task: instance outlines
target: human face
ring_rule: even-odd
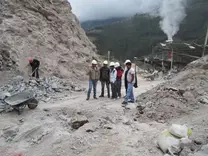
[[[114,66],[111,66],[110,69],[113,70],[114,68]]]
[[[95,68],[96,66],[96,64],[92,64],[92,67]]]
[[[131,68],[131,64],[129,63],[127,63],[126,66],[129,70]]]

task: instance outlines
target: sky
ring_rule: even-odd
[[[113,17],[127,17],[133,15],[137,13],[149,13],[156,14],[156,13],[158,9],[161,4],[162,0],[68,0],[71,4],[73,13],[78,17],[80,21],[92,20],[99,19],[105,19]]]

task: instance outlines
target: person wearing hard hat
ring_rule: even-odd
[[[121,90],[122,80],[122,76],[124,71],[120,65],[120,64],[121,63],[117,62],[116,61],[115,66],[117,73],[116,85],[117,91],[116,89],[118,98],[121,98]]]
[[[87,74],[88,76],[89,74],[89,87],[87,95],[87,99],[85,100],[89,100],[90,99],[90,95],[93,87],[94,97],[93,95],[94,99],[97,99],[96,95],[97,87],[97,83],[100,77],[100,73],[98,68],[97,66],[97,62],[98,61],[94,60],[92,61],[92,65],[89,70]]]
[[[125,81],[127,84],[127,91],[125,99],[123,103],[121,103],[125,105],[129,103],[128,102],[134,103],[135,101],[133,90],[134,85],[135,81],[135,72],[133,68],[132,69],[132,64],[130,60],[126,60],[125,64],[126,66],[125,77]]]
[[[108,98],[110,98],[110,85],[109,87],[110,81],[110,70],[108,66],[108,61],[104,61],[103,63],[103,67],[100,68],[100,74],[101,88],[102,86],[101,90],[101,94],[100,97],[104,97],[104,96],[105,84],[107,88]]]
[[[40,61],[36,59],[30,58],[29,59],[29,63],[32,68],[32,77],[36,77],[38,80],[39,76],[39,71]]]
[[[124,76],[124,80],[126,95],[127,93],[128,84],[127,79],[127,75],[129,70],[126,66],[126,63],[131,62],[130,60],[126,60],[124,64],[125,66]]]
[[[112,94],[112,99],[117,99],[116,88],[116,82],[117,76],[117,72],[115,68],[115,64],[116,63],[112,62],[110,64],[110,79]]]

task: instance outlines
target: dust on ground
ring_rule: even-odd
[[[120,106],[123,99],[113,100],[106,98],[95,100],[86,101],[86,92],[74,93],[58,102],[54,102],[46,103],[42,102],[37,109],[32,111],[25,109],[22,115],[18,116],[15,111],[6,114],[2,114],[0,120],[1,137],[0,140],[0,150],[3,156],[9,156],[13,153],[17,153],[19,152],[29,156],[44,156],[77,155],[81,156],[92,155],[98,155],[102,156],[109,155],[133,155],[131,156],[141,155],[148,156],[163,155],[156,147],[155,141],[156,143],[157,134],[161,132],[164,129],[165,125],[157,122],[144,123],[140,123],[132,118],[132,113],[136,113],[136,105],[132,104],[128,110]],[[142,93],[149,89],[158,85],[162,81],[156,81],[152,82],[139,79],[139,88],[135,90],[137,95]],[[82,120],[87,120],[88,123],[76,130],[77,129],[72,128],[72,122],[76,116],[83,116]],[[83,84],[87,87],[87,83]]]
[[[47,102],[41,102],[37,109],[33,110],[25,109],[22,115],[17,115],[16,111],[5,114],[2,114],[0,120],[0,128],[1,132],[0,136],[0,155],[5,156],[11,156],[15,154],[21,153],[25,156],[74,156],[72,155],[81,156],[104,156],[108,155],[113,156],[163,156],[163,153],[157,147],[156,142],[159,134],[172,123],[182,124],[186,124],[194,131],[191,139],[197,143],[184,154],[197,152],[201,147],[207,143],[208,119],[207,114],[208,108],[207,104],[200,107],[191,107],[193,110],[178,116],[168,117],[167,120],[154,118],[147,118],[145,108],[143,114],[138,114],[138,108],[136,104],[131,104],[125,108],[120,106],[123,99],[113,100],[106,98],[95,100],[86,101],[86,91],[81,92],[73,92],[67,97],[62,98],[58,101],[51,100]],[[138,99],[139,105],[142,101],[144,96],[151,101],[156,101],[154,94],[155,90],[163,86],[168,89],[163,94],[173,97],[174,95],[181,96],[181,91],[184,95],[184,89],[177,86],[170,86],[168,87],[164,84],[170,84],[170,82],[163,83],[163,80],[147,81],[139,77],[138,82],[139,87],[135,91],[136,95],[141,95]],[[168,108],[163,110],[170,114],[177,108],[170,106],[167,100]],[[176,77],[177,82],[183,82]],[[82,84],[87,88],[87,82]],[[155,110],[158,114],[161,112]],[[99,89],[100,92],[100,84]]]

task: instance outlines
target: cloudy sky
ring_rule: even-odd
[[[155,13],[157,9],[161,4],[161,0],[67,0],[71,3],[73,11],[81,21],[91,20],[98,19],[105,19],[111,17],[119,17],[128,16],[132,15],[136,13]]]

